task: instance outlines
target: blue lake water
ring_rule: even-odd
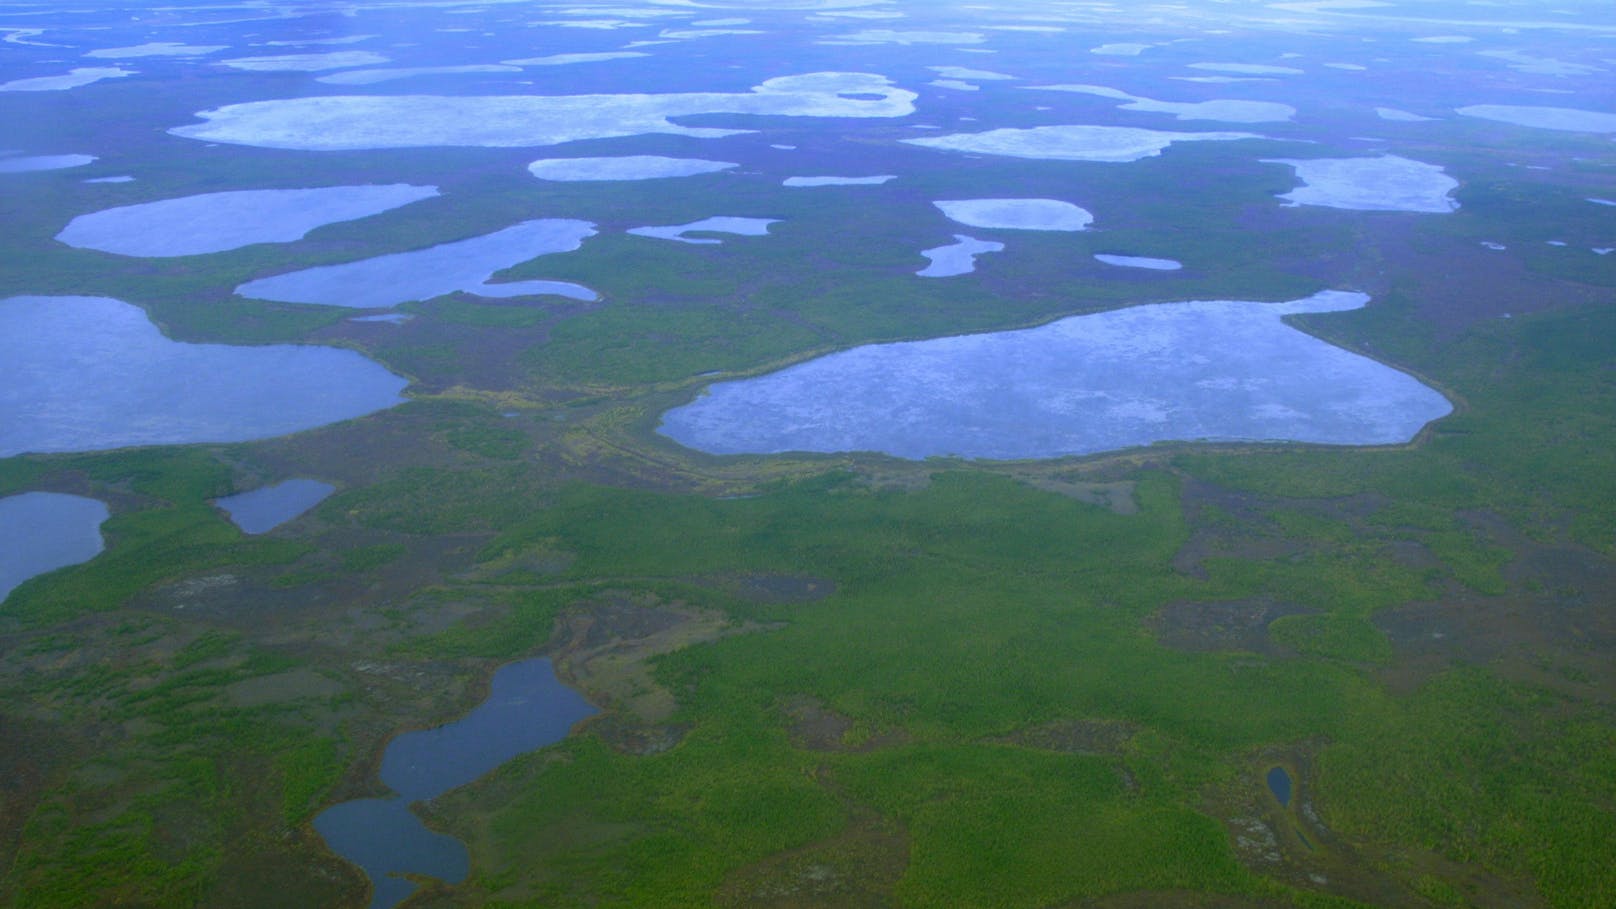
[[[29,492],[0,499],[0,603],[16,588],[29,579],[56,569],[88,561],[105,548],[99,527],[109,516],[107,505],[95,499],[58,493]]]
[[[406,733],[395,738],[385,750],[379,776],[396,794],[393,798],[357,800],[336,805],[321,813],[313,823],[332,849],[362,868],[375,886],[370,909],[387,909],[405,898],[416,888],[401,873],[422,874],[457,884],[468,871],[466,847],[455,838],[429,831],[408,807],[410,802],[432,798],[478,778],[513,758],[563,739],[575,724],[596,712],[594,707],[557,679],[549,659],[536,658],[505,665],[494,674],[487,699],[460,720],[432,729]]]
[[[144,445],[247,441],[297,432],[361,416],[399,404],[407,381],[357,352],[315,345],[246,346],[180,343],[165,337],[138,306],[102,297],[12,297],[0,303],[0,458],[27,452],[80,452]]]
[[[245,533],[258,534],[266,532],[301,515],[335,491],[335,486],[321,481],[297,478],[216,500],[214,504],[226,512],[234,523]]]
[[[1283,806],[1288,806],[1292,796],[1292,781],[1290,776],[1284,768],[1276,766],[1270,769],[1265,777],[1269,789]]]

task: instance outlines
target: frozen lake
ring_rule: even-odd
[[[99,527],[110,516],[107,506],[99,500],[79,496],[45,492],[29,492],[0,499],[0,602],[4,601],[15,588],[30,578],[64,567],[86,562],[105,548]]]
[[[1292,168],[1304,185],[1280,197],[1295,205],[1310,205],[1362,211],[1397,211],[1423,213],[1447,213],[1458,209],[1458,203],[1448,195],[1460,185],[1439,166],[1390,155],[1374,157],[1329,159],[1263,159],[1264,163],[1284,164]]]
[[[556,293],[560,287],[575,288],[579,286],[546,281],[487,283],[496,272],[544,255],[573,251],[597,231],[590,222],[562,219],[540,219],[525,222],[484,236],[337,265],[318,267],[251,281],[236,288],[236,294],[253,299],[364,309],[390,307],[413,300],[426,300],[457,291],[498,298]]]
[[[93,451],[140,445],[243,441],[277,436],[354,418],[400,404],[407,381],[355,351],[308,345],[243,346],[181,343],[165,337],[139,307],[106,297],[12,297],[0,302],[0,458],[27,452]]]
[[[930,260],[930,264],[915,274],[924,277],[950,277],[975,272],[975,258],[981,254],[1004,251],[1004,244],[996,241],[983,241],[964,235],[955,235],[955,243],[922,251],[921,255]]]
[[[1344,445],[1392,444],[1409,441],[1425,424],[1452,411],[1445,397],[1406,374],[1312,337],[1283,323],[1283,315],[1356,309],[1368,302],[1362,293],[1326,292],[1284,303],[1205,301],[1148,305],[1065,319],[1032,329],[856,347],[756,378],[715,384],[693,402],[665,413],[659,431],[683,445],[714,454],[873,451],[913,459],[944,455],[997,459],[1046,458],[1123,449],[1167,440],[1292,441]]]
[[[204,194],[118,207],[75,217],[55,238],[70,246],[131,256],[172,257],[225,251],[256,243],[297,241],[319,226],[366,217],[438,195],[437,187],[396,184],[298,189],[245,190]]]

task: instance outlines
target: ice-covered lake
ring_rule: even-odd
[[[870,451],[914,459],[946,455],[990,459],[1046,458],[1123,449],[1167,440],[1290,441],[1340,445],[1407,443],[1427,423],[1452,411],[1444,396],[1403,372],[1324,342],[1285,324],[1286,315],[1357,309],[1369,298],[1353,292],[1323,292],[1304,299],[1275,303],[1224,300],[1157,304],[1067,318],[1037,328],[857,347],[754,378],[715,384],[693,402],[664,413],[659,432],[684,445],[713,454]]]

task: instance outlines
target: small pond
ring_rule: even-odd
[[[46,492],[29,492],[0,499],[0,603],[16,588],[30,578],[64,567],[86,562],[105,548],[99,527],[110,516],[107,506],[99,500],[79,496]]]
[[[318,480],[298,478],[215,500],[214,504],[221,508],[242,531],[248,534],[264,533],[303,514],[335,491],[335,486]]]

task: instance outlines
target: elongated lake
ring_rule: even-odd
[[[397,795],[391,798],[355,800],[330,807],[315,818],[314,825],[332,849],[362,868],[374,886],[371,909],[386,909],[408,897],[416,887],[404,874],[426,875],[457,884],[468,872],[466,847],[453,837],[428,830],[408,807],[411,802],[430,799],[472,781],[517,756],[563,739],[575,724],[596,712],[594,707],[558,680],[548,658],[534,658],[506,665],[493,674],[488,698],[462,719],[437,728],[401,734],[387,746],[379,776]]]

